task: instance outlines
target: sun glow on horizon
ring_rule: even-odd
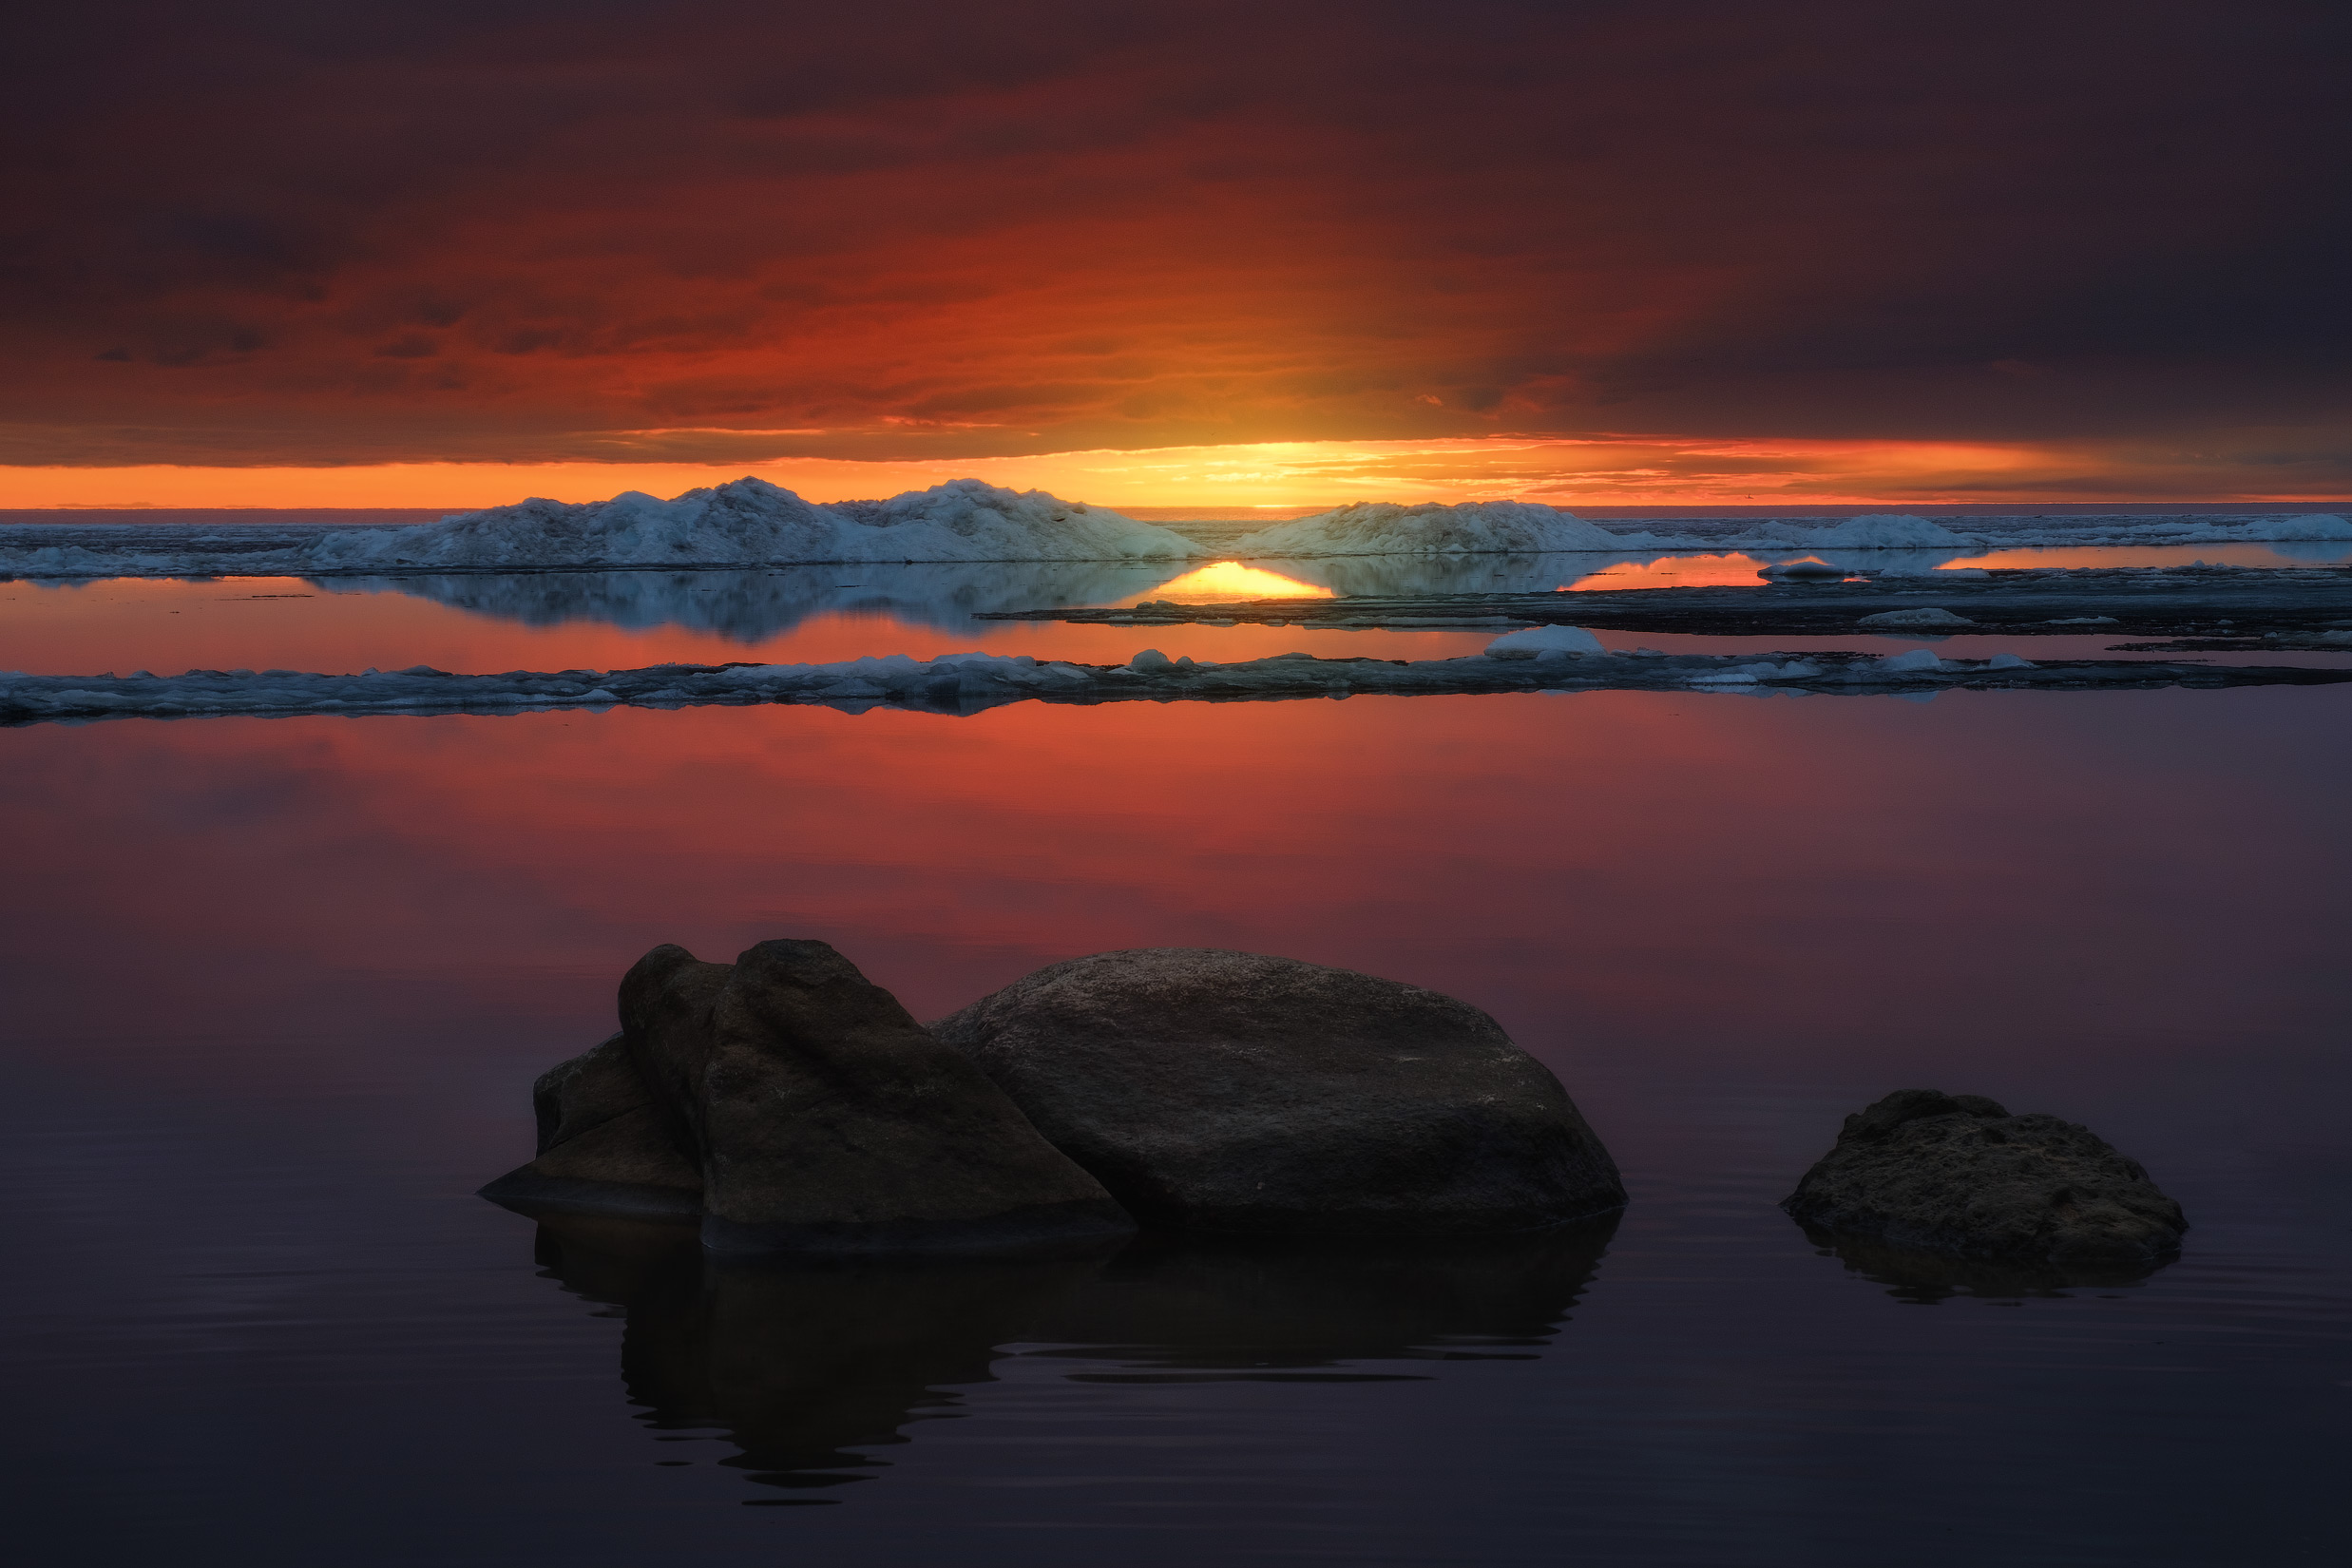
[[[1718,439],[1615,434],[1269,443],[889,460],[807,457],[728,463],[391,463],[339,467],[0,467],[0,508],[405,507],[467,511],[539,496],[585,503],[634,489],[665,497],[751,475],[820,502],[920,489],[964,476],[1108,507],[1178,507],[1236,516],[1374,499],[1406,503],[1509,499],[1584,507],[1807,507],[2072,504],[2156,500],[2201,504],[2343,504],[2320,494],[2245,492],[2228,482],[2243,477],[2222,462],[2151,466],[2142,454],[2096,448],[1945,442]]]

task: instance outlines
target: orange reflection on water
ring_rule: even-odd
[[[1266,569],[1233,561],[1217,562],[1178,576],[1155,588],[1135,593],[1114,602],[1122,606],[1150,600],[1168,600],[1177,602],[1217,602],[1264,598],[1335,598],[1335,590]]]
[[[1757,586],[1762,581],[1757,574],[1766,562],[1743,553],[1668,556],[1654,561],[1616,563],[1564,585],[1570,591],[1618,591],[1646,588],[1728,585]]]

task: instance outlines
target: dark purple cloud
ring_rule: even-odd
[[[398,458],[962,454],[1220,441],[1606,430],[1835,438],[2206,442],[2309,456],[2350,449],[2350,10],[2327,4],[1551,3],[649,5],[508,0],[386,8],[251,1],[205,8],[133,4],[34,16],[12,36],[1,105],[11,147],[0,234],[10,376],[0,397],[0,461],[352,462]]]

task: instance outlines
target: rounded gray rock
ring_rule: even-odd
[[[2177,1251],[2187,1224],[2179,1205],[2154,1186],[2144,1168],[2080,1125],[2039,1114],[2013,1116],[1992,1100],[1916,1089],[1898,1091],[1847,1119],[1834,1148],[1807,1172],[1781,1207],[1810,1230],[1875,1238],[1887,1245],[1965,1257],[2044,1261],[2052,1264],[2151,1267]]]
[[[1465,1234],[1534,1229],[1613,1213],[1627,1201],[1616,1166],[1558,1080],[1480,1009],[1425,988],[1284,958],[1214,949],[1157,948],[1102,953],[1046,967],[932,1025],[935,1035],[968,1054],[1046,1137],[1149,1227],[1213,1232],[1352,1234]]]

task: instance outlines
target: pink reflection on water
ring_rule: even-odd
[[[316,1039],[271,1071],[370,1077],[333,1009],[356,987],[418,1031],[400,1049],[433,1056],[435,1018],[515,1017],[532,1041],[586,1043],[609,1023],[612,981],[644,947],[671,939],[721,958],[766,935],[825,937],[931,1017],[1057,958],[1125,946],[1193,945],[1272,950],[1430,985],[1483,1004],[1575,1081],[1587,1057],[1660,1050],[1698,1073],[1844,1062],[1864,1080],[1897,1031],[1905,1061],[1945,1060],[1973,1075],[2081,1041],[2157,1041],[2244,1027],[2247,997],[2284,1016],[2323,1013],[2340,969],[2332,857],[2352,693],[2335,689],[1740,701],[1676,693],[1007,709],[974,717],[780,708],[411,719],[128,722],[3,734],[18,1028],[75,1037],[80,1051],[152,1056],[163,1076],[237,1074],[253,1040]],[[33,984],[105,971],[120,984]]]

